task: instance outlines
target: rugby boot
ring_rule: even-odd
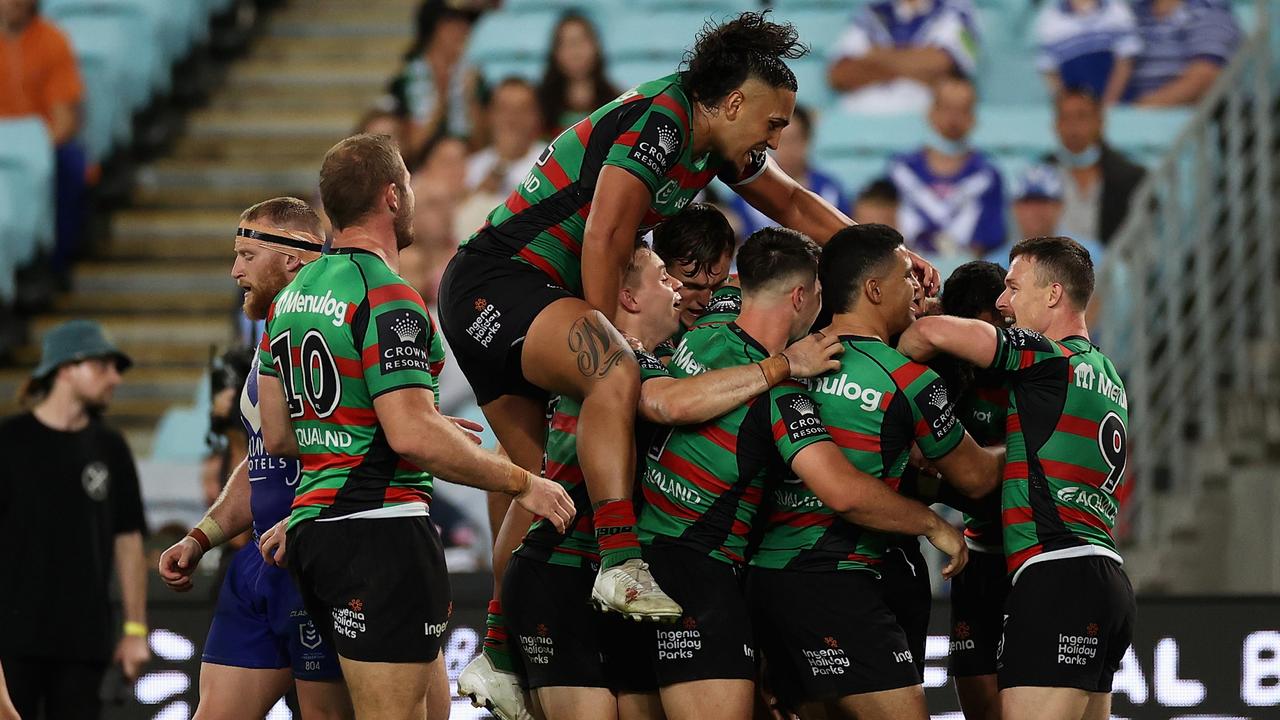
[[[473,706],[486,708],[501,720],[533,720],[532,716],[526,708],[523,694],[517,675],[496,669],[487,655],[481,653],[464,668],[458,677],[457,684],[457,696],[470,698]]]
[[[659,587],[649,570],[648,564],[636,557],[609,568],[601,568],[594,582],[591,594],[591,602],[601,611],[618,613],[632,620],[641,621],[674,622],[682,615],[682,608]]]

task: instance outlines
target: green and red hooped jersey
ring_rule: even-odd
[[[378,511],[383,514],[426,514],[433,488],[433,476],[398,456],[389,445],[372,405],[378,395],[405,388],[420,387],[436,392],[445,357],[441,337],[419,294],[376,255],[362,250],[340,248],[306,265],[272,302],[260,351],[260,374],[278,378],[286,395],[303,469],[289,519],[289,528],[309,519],[334,519]]]
[[[562,485],[573,500],[576,512],[574,525],[562,534],[546,518],[537,518],[515,553],[522,557],[558,565],[577,567],[589,566],[599,561],[599,550],[594,530],[592,505],[578,460],[576,438],[581,402],[562,395],[556,402],[550,418],[543,465],[543,476]],[[660,377],[672,377],[667,369],[652,353],[637,350],[636,355],[641,371],[641,382]],[[656,430],[655,426],[637,418],[636,427],[637,454],[641,457]]]
[[[957,401],[957,416],[966,430],[979,445],[986,446],[1003,444],[1005,440],[1006,413],[1009,405],[1009,392],[1001,383],[993,381],[990,371],[979,371],[972,386]],[[1003,554],[1003,531],[998,515],[990,517],[978,517],[965,513],[964,518],[966,542],[971,550]]]
[[[1125,387],[1112,362],[1086,338],[1075,336],[1055,341],[1021,327],[997,330],[997,351],[991,367],[1005,379],[1011,395],[1006,419],[1007,457],[1002,488],[1002,521],[1008,570],[1014,581],[1027,564],[1065,557],[1100,555],[1122,562],[1112,535],[1120,504],[1116,495],[1126,476],[1128,408]]]
[[[927,459],[938,459],[957,448],[965,434],[941,377],[924,365],[912,361],[876,337],[842,336],[841,368],[808,382],[813,397],[818,400],[829,433],[852,465],[899,491],[912,444],[918,445]],[[799,479],[784,480],[773,492],[762,541],[750,561],[753,566],[804,571],[874,570],[883,560],[892,536],[847,522],[823,504]]]
[[[720,562],[744,563],[748,558],[761,502],[779,479],[789,474],[789,464],[798,452],[814,443],[831,440],[813,395],[800,383],[789,380],[715,420],[698,425],[673,428],[657,435],[648,451],[641,481],[644,502],[635,528],[643,545],[665,538],[675,540]],[[710,370],[758,362],[768,357],[767,350],[734,323],[709,325],[686,333],[668,367],[674,377],[688,377]]]
[[[527,263],[545,273],[551,281],[576,295],[582,296],[581,267],[582,242],[598,176],[604,165],[620,167],[643,181],[652,200],[637,232],[641,236],[682,209],[717,176],[731,186],[747,184],[759,176],[767,166],[767,154],[754,152],[744,169],[713,154],[692,156],[692,103],[679,73],[638,85],[561,133],[544,151],[522,183],[488,217],[484,225],[466,243],[474,250]]]

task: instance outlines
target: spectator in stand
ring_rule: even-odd
[[[93,321],[71,320],[46,332],[41,360],[23,388],[21,400],[29,410],[0,420],[0,453],[6,460],[0,471],[0,574],[6,584],[0,599],[0,656],[13,704],[24,718],[98,718],[101,707],[99,691],[109,662],[120,663],[125,679],[135,680],[150,657],[146,621],[146,568],[142,542],[147,531],[134,458],[123,436],[100,419],[130,362]],[[112,618],[110,587],[113,566],[122,595],[123,627]]]
[[[809,158],[810,142],[812,135],[812,115],[807,108],[797,105],[793,112],[791,124],[782,131],[777,150],[772,153],[779,167],[806,188],[816,193],[841,211],[845,211],[848,206],[848,200],[843,189],[832,177],[811,166]],[[736,194],[731,194],[729,206],[739,221],[739,236],[746,237],[763,227],[776,226],[775,223]]]
[[[1132,76],[1134,57],[1142,48],[1132,11],[1123,0],[1057,0],[1043,4],[1036,19],[1033,31],[1037,45],[1037,69],[1044,74],[1052,96],[1065,87],[1086,87],[1107,104],[1119,102]]]
[[[61,30],[39,15],[36,0],[0,0],[0,117],[38,115],[43,118],[56,151],[56,240],[53,269],[59,273],[66,273],[83,239],[85,220],[87,156],[77,137],[81,123],[82,84],[70,43]]]
[[[1144,49],[1136,56],[1133,74],[1124,99],[1141,106],[1177,106],[1194,104],[1207,92],[1240,45],[1242,36],[1228,0],[1138,0],[1133,6]]]
[[[1040,164],[1027,169],[1015,182],[1012,189],[1012,212],[1016,226],[1016,232],[1010,239],[1013,244],[1022,239],[1057,235],[1059,224],[1063,211],[1063,184],[1060,170],[1053,165]]]
[[[1144,176],[1145,170],[1118,151],[1108,146],[1103,139],[1104,109],[1101,101],[1087,90],[1068,89],[1058,94],[1055,100],[1055,127],[1060,145],[1059,152],[1044,159],[1060,167],[1063,175],[1063,213],[1058,232],[1079,240],[1093,240],[1104,244],[1109,242],[1128,214],[1131,197]]]
[[[386,135],[392,138],[400,148],[405,148],[407,140],[405,135],[406,125],[403,119],[394,112],[378,108],[372,108],[365,113],[354,129],[353,134],[365,133]]]
[[[415,248],[412,254],[413,279],[402,269],[402,275],[414,285],[429,306],[435,306],[440,279],[445,267],[458,248],[459,236],[456,231],[456,219],[458,195],[455,187],[449,185],[446,179],[438,175],[420,173],[412,178],[411,185],[415,195],[414,216]]]
[[[420,18],[418,39],[406,58],[407,62],[400,76],[393,81],[391,90],[396,107],[396,114],[407,119],[406,142],[402,147],[402,155],[414,157],[430,139],[440,134],[471,137],[479,127],[479,98],[482,90],[479,72],[463,58],[476,14],[440,3],[426,3]]]
[[[883,114],[923,112],[930,104],[930,88],[943,77],[956,74],[972,76],[976,69],[978,40],[974,8],[969,0],[880,0],[864,7],[832,51],[828,78],[832,88],[844,94],[840,105],[847,112]]]
[[[858,195],[854,202],[852,216],[858,224],[880,224],[896,226],[898,212],[900,205],[900,196],[896,187],[889,178],[880,178],[868,184]]]
[[[545,146],[541,141],[544,124],[537,97],[537,90],[531,83],[523,79],[512,77],[501,81],[493,91],[486,109],[491,144],[472,155],[468,162],[466,184],[469,191],[505,197],[521,183],[534,165]]]
[[[904,236],[912,249],[941,258],[974,259],[1003,244],[1006,238],[1005,207],[1001,174],[985,154],[970,147],[968,138],[975,124],[976,92],[972,83],[964,77],[950,77],[935,85],[935,97],[927,117],[933,132],[925,146],[914,152],[898,156],[891,161],[888,173],[901,198],[896,227]]]
[[[618,96],[620,92],[607,78],[604,58],[596,28],[584,15],[570,11],[561,18],[555,29],[542,81],[538,89],[538,95],[541,111],[553,137]]]

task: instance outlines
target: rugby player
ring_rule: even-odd
[[[819,500],[845,519],[875,530],[923,534],[951,557],[946,573],[959,572],[967,555],[961,534],[920,502],[900,496],[883,482],[852,467],[826,430],[814,395],[797,382],[788,380],[713,421],[659,433],[649,447],[642,479],[644,499],[637,528],[652,572],[685,611],[677,624],[658,628],[654,667],[664,711],[668,718],[749,717],[752,711],[756,658],[750,618],[738,576],[747,558],[759,505],[774,483],[792,471],[815,492]],[[669,367],[676,378],[699,375],[710,370],[765,361],[795,339],[806,335],[819,311],[818,245],[796,231],[770,227],[751,235],[738,254],[743,309],[736,322],[710,324],[687,333]]]
[[[966,720],[1000,720],[996,667],[996,654],[1001,632],[1003,608],[1008,588],[999,514],[1000,494],[995,492],[981,501],[985,513],[964,515],[965,539],[971,554],[966,571],[952,580],[950,599],[951,606],[949,668]],[[1008,405],[1008,392],[990,371],[978,371],[969,364],[944,355],[931,362],[956,396],[956,415],[963,426],[981,446],[1003,444],[1005,440],[1005,416]],[[958,267],[946,280],[941,298],[941,310],[944,315],[980,319],[1002,329],[1007,324],[996,303],[1004,288],[1005,268],[989,261],[972,261]]]
[[[844,214],[779,171],[764,151],[775,146],[795,107],[796,78],[784,61],[805,53],[792,26],[769,23],[764,14],[749,12],[706,30],[698,38],[685,71],[639,85],[565,131],[549,145],[525,179],[450,262],[441,282],[441,315],[444,331],[499,441],[519,466],[538,469],[545,443],[545,404],[550,393],[582,400],[580,458],[592,504],[601,553],[600,572],[591,592],[601,605],[629,616],[661,620],[677,617],[682,609],[655,584],[640,559],[630,493],[633,476],[633,412],[640,392],[639,369],[625,341],[612,326],[618,290],[638,235],[679,212],[717,175],[773,220],[823,240],[851,221]],[[919,259],[916,264],[936,288],[936,271]]]
[[[750,562],[746,593],[773,689],[786,706],[799,710],[803,717],[922,720],[928,717],[921,676],[906,634],[885,597],[880,575],[893,538],[847,520],[820,501],[804,473],[775,487],[763,522],[764,534]],[[913,443],[956,488],[975,498],[996,489],[1002,456],[981,449],[958,423],[945,386],[936,373],[896,352],[887,342],[914,322],[921,291],[899,233],[887,225],[852,225],[836,234],[825,247],[818,267],[823,299],[834,316],[825,333],[839,338],[844,347],[839,368],[810,382],[810,394],[818,403],[830,437],[856,469],[879,478],[885,486],[899,492]]]
[[[441,541],[427,514],[434,474],[484,489],[505,491],[530,510],[565,528],[573,515],[573,502],[558,485],[482,450],[436,408],[437,373],[444,358],[440,339],[420,296],[396,273],[400,250],[412,243],[413,196],[408,172],[394,143],[387,136],[357,135],[337,143],[326,155],[320,173],[321,199],[335,231],[331,252],[305,266],[271,304],[261,352],[259,386],[264,442],[269,453],[300,457],[303,472],[287,523],[288,562],[307,607],[322,633],[334,642],[358,718],[447,717],[449,698],[440,648],[452,605]],[[280,551],[279,524],[260,542],[264,554],[274,558]]]
[[[998,328],[982,320],[940,316],[920,319],[900,339],[899,350],[920,362],[942,351],[996,372],[1011,393],[1006,418],[1008,457],[1001,488],[1004,549],[1011,587],[1004,609],[1004,625],[996,662],[1003,720],[1109,718],[1113,677],[1131,641],[1135,609],[1133,593],[1112,535],[1127,458],[1127,395],[1111,359],[1090,343],[1084,315],[1095,283],[1089,252],[1069,237],[1041,237],[1021,241],[1010,251],[1010,268],[997,307],[1014,321],[1012,328]]]
[[[287,570],[266,564],[255,543],[249,543],[233,556],[223,582],[204,649],[200,675],[200,700],[194,717],[209,720],[265,716],[292,685],[295,689],[303,718],[351,718],[353,712],[333,646],[320,637]],[[248,437],[248,451],[205,516],[184,538],[160,555],[160,577],[175,591],[186,592],[193,588],[191,576],[205,553],[251,528],[256,539],[289,514],[301,472],[297,459],[271,456],[264,451],[258,401],[257,356],[240,396],[241,417]],[[245,292],[243,311],[250,320],[265,320],[271,302],[305,264],[320,257],[324,235],[321,219],[305,201],[283,196],[259,203],[243,211],[236,234],[232,276]]]

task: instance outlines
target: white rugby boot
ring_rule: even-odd
[[[682,608],[659,587],[649,570],[649,565],[637,557],[607,569],[601,568],[594,582],[591,594],[591,602],[601,611],[618,613],[632,620],[641,621],[674,622],[682,615]]]
[[[483,652],[465,667],[458,677],[457,684],[457,696],[470,698],[473,706],[486,708],[501,720],[534,720],[525,705],[523,692],[520,686],[518,677],[512,673],[498,670]]]

